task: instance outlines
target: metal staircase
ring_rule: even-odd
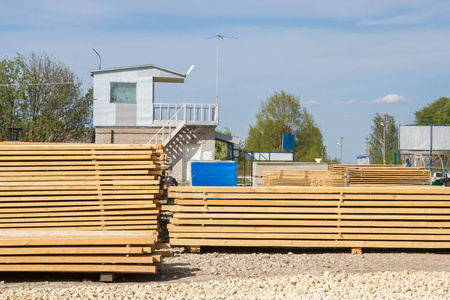
[[[147,143],[148,144],[156,144],[160,143],[165,147],[175,135],[185,127],[186,123],[184,120],[180,121],[181,120],[176,120],[176,118],[179,112],[184,108],[182,107],[178,109],[178,110],[158,131]]]
[[[186,103],[182,104],[170,103],[154,103],[153,120],[153,126],[158,127],[162,126],[155,135],[151,138],[147,144],[161,144],[165,146],[170,142],[172,138],[176,136],[181,130],[187,126],[214,126],[218,125],[218,104],[204,104]]]

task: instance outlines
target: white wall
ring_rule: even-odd
[[[94,73],[94,126],[116,126],[116,114],[121,112],[116,110],[116,103],[110,103],[110,82],[125,82],[136,83],[136,123],[132,126],[151,126],[153,117],[153,80],[154,72],[150,69],[144,69],[142,70],[133,70],[98,73]]]

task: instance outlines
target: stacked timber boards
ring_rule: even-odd
[[[122,273],[156,273],[162,252],[156,252],[161,189],[164,176],[163,167],[164,155],[161,146],[153,145],[86,144],[50,144],[0,143],[0,271],[36,271]]]
[[[263,185],[271,187],[278,186],[333,186],[337,187],[350,186],[399,186],[430,185],[430,170],[423,168],[396,166],[398,165],[329,165],[329,171],[284,169],[275,169],[268,172],[264,172],[263,179]]]
[[[263,186],[269,187],[278,186],[332,186],[332,181],[331,176],[329,171],[325,170],[314,170],[292,169],[272,169],[271,171],[267,171],[263,173]]]
[[[406,167],[393,165],[389,166],[369,165],[370,166],[350,165],[347,168],[348,186],[354,186],[395,185],[429,185],[431,176],[429,169],[413,167]]]
[[[348,247],[353,248],[370,247],[393,248],[450,248],[450,195],[446,187],[328,187],[258,188],[236,187],[170,187],[169,197],[175,198],[176,205],[162,207],[173,212],[173,217],[168,227],[171,245],[195,247],[208,246],[328,247]]]

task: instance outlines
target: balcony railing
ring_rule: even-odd
[[[166,103],[154,103],[153,108],[153,125],[160,126],[166,125],[168,123],[175,126],[179,123],[183,122],[187,125],[218,125],[218,104],[196,104],[186,103],[182,104]]]

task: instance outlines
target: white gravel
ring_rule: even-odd
[[[215,281],[163,284],[114,284],[98,286],[90,285],[81,285],[64,288],[25,288],[0,290],[0,299],[120,299],[448,299],[449,295],[450,272],[386,272],[355,274],[331,274],[327,271],[321,276],[307,274],[290,276],[254,278],[250,279],[229,279],[221,281]]]
[[[185,253],[183,248],[173,248],[171,257],[165,257],[160,274],[155,275],[131,274],[120,276],[115,283],[100,283],[98,274],[44,273],[0,273],[0,299],[168,299],[450,299],[449,287],[450,281],[450,251],[425,252],[416,250],[403,252],[391,251],[367,251],[360,255],[353,255],[343,249],[270,249],[250,248],[246,249],[222,248],[203,249],[201,254]]]

